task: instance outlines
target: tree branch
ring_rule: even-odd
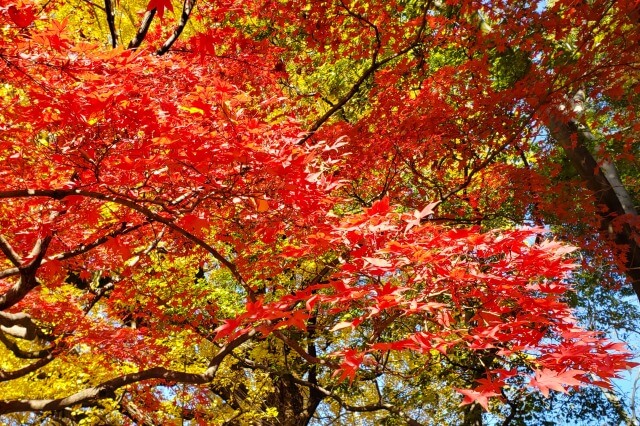
[[[41,239],[38,239],[31,252],[29,256],[33,260],[20,269],[23,269],[25,274],[30,275],[34,275],[36,270],[40,267],[52,238],[53,236],[49,235]]]
[[[174,221],[153,212],[147,208],[139,205],[128,199],[113,195],[108,195],[94,191],[63,189],[24,189],[22,190],[0,191],[0,199],[7,198],[42,197],[47,197],[59,200],[63,199],[68,196],[81,196],[94,199],[111,202],[127,207],[140,213],[148,219],[165,225],[169,228],[193,242],[204,249],[229,270],[239,283],[244,284],[246,283],[237,270],[236,266],[215,249],[200,238],[192,234],[174,223]]]
[[[8,349],[18,358],[25,359],[36,359],[43,358],[51,354],[54,348],[48,348],[43,350],[35,351],[25,351],[20,348],[17,344],[5,336],[4,332],[0,332],[0,340],[5,346]]]
[[[180,20],[178,24],[175,28],[172,34],[165,42],[155,53],[160,56],[165,54],[171,47],[179,37],[184,29],[187,23],[196,0],[184,0],[182,13]]]
[[[291,380],[295,383],[309,388],[314,389],[325,396],[334,400],[344,409],[351,412],[370,412],[384,410],[399,416],[405,420],[409,426],[423,426],[422,424],[415,420],[399,409],[390,404],[381,402],[374,404],[370,404],[362,406],[356,406],[348,404],[339,396],[334,394],[332,391],[325,388],[301,379],[291,376]]]
[[[34,340],[37,338],[46,339],[45,333],[41,331],[39,327],[35,324],[30,316],[24,313],[9,313],[0,311],[0,330],[10,335],[26,340]]]
[[[99,288],[94,292],[94,297],[91,301],[83,310],[87,315],[98,301],[108,292],[114,289],[115,285],[111,282]]]
[[[22,265],[18,267],[21,276],[19,281],[0,297],[0,311],[7,309],[19,302],[27,294],[39,284],[35,276],[37,269],[41,264],[52,237],[49,235],[43,239],[39,239],[34,246],[30,256],[34,259],[26,265]]]
[[[349,91],[323,115],[315,121],[306,133],[297,143],[299,146],[303,144],[327,121],[349,101],[359,91],[362,84],[366,81],[380,68],[389,62],[402,56],[414,49],[420,41],[426,25],[426,12],[430,9],[432,1],[430,0],[425,7],[425,11],[423,17],[421,25],[417,32],[414,40],[408,46],[394,54],[378,62],[379,46],[373,53],[370,65],[353,85]]]
[[[354,12],[345,4],[343,0],[340,0],[340,4],[350,16],[364,23],[365,25],[370,27],[374,31],[376,42],[376,47],[377,45],[376,51],[379,53],[382,47],[381,36],[378,27],[365,17],[359,14]]]
[[[12,247],[2,234],[0,236],[0,249],[16,268],[20,268],[22,264],[22,259],[20,255],[14,251]]]
[[[146,36],[152,21],[156,13],[155,7],[154,9],[147,11],[143,17],[140,27],[134,37],[130,42],[128,46],[128,49],[136,50],[140,45]]]
[[[111,0],[105,0],[105,8],[104,8],[111,38],[111,45],[114,49],[117,45],[117,35],[115,25],[115,11],[113,7],[113,4]]]
[[[9,372],[5,371],[0,371],[0,382],[13,380],[22,377],[39,369],[43,367],[48,364],[55,359],[54,353],[49,353],[46,357],[42,358],[37,361],[22,368],[14,371]]]
[[[159,379],[171,382],[198,384],[204,384],[213,380],[219,366],[226,356],[243,343],[255,336],[255,330],[237,338],[221,348],[211,361],[208,368],[202,374],[181,372],[160,367],[156,367],[136,373],[126,374],[104,382],[100,385],[82,390],[67,397],[55,399],[31,400],[0,400],[0,415],[18,412],[29,412],[54,411],[78,404],[92,403],[100,399],[113,398],[115,390],[134,383],[155,379]]]
[[[279,330],[275,330],[273,333],[275,336],[301,356],[304,359],[311,364],[316,364],[325,365],[331,368],[336,369],[340,367],[338,365],[324,359],[318,358],[313,356],[308,353],[295,341],[291,339],[286,336],[281,332]]]
[[[126,228],[126,224],[122,223],[120,228],[112,231],[97,239],[91,243],[81,245],[70,251],[56,254],[56,255],[49,256],[42,260],[42,264],[55,260],[64,260],[83,254],[117,236],[121,235],[125,235],[150,224],[152,222],[145,222],[143,223]],[[0,279],[19,274],[19,268],[11,268],[0,271]]]
[[[600,213],[601,223],[601,231],[612,238],[616,244],[626,249],[625,271],[639,300],[640,300],[640,248],[637,241],[638,234],[630,225],[625,223],[618,227],[614,222],[617,218],[625,214],[638,217],[630,196],[619,180],[617,171],[613,163],[606,161],[600,161],[587,149],[587,143],[598,145],[595,137],[586,126],[582,125],[571,119],[565,121],[559,111],[549,116],[547,120],[547,126],[552,137],[563,149],[568,158],[577,170],[586,186],[594,193],[597,206],[606,205],[607,211]]]
[[[121,412],[132,420],[137,424],[141,426],[155,426],[155,424],[149,416],[145,414],[139,409],[137,405],[130,401],[126,401],[124,398],[120,402]]]

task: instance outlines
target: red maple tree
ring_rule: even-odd
[[[617,109],[610,120],[635,122],[638,91],[637,64],[637,4],[558,1],[539,11],[535,3],[500,1],[485,5],[473,1],[379,2],[216,1],[200,5],[195,19],[202,24],[183,36],[196,2],[185,0],[171,25],[172,2],[151,0],[128,44],[116,25],[119,4],[106,0],[103,14],[109,43],[76,35],[78,29],[57,14],[59,2],[3,4],[0,10],[0,81],[3,85],[0,150],[0,248],[4,255],[0,281],[0,338],[12,355],[33,360],[11,371],[0,371],[2,382],[35,376],[54,361],[70,363],[85,353],[99,354],[101,368],[119,373],[70,394],[0,400],[0,413],[58,411],[78,405],[91,406],[138,382],[211,384],[222,367],[234,359],[248,369],[259,367],[242,349],[274,341],[300,366],[274,369],[278,391],[291,399],[276,407],[278,420],[287,424],[307,424],[322,401],[330,399],[350,411],[385,411],[413,425],[419,421],[381,396],[377,402],[358,407],[338,395],[339,385],[407,373],[388,357],[419,356],[427,364],[449,365],[457,372],[450,385],[464,395],[464,422],[475,425],[489,402],[508,399],[505,388],[514,383],[545,393],[591,384],[601,386],[630,364],[624,348],[578,326],[566,301],[572,268],[571,248],[546,238],[545,220],[594,224],[608,238],[601,255],[617,261],[638,291],[637,214],[613,164],[633,150],[637,124],[627,133],[610,131],[620,159],[598,151],[590,125],[608,120],[608,109],[595,119],[583,113],[587,85],[593,98],[628,99],[630,107]],[[213,346],[206,365],[196,372],[177,369],[171,350],[179,333],[188,330],[190,347]],[[584,188],[570,193],[551,160],[560,146],[574,165]],[[139,388],[145,398],[126,414],[136,421],[157,410],[164,396]],[[193,399],[230,398],[222,388],[194,387]],[[580,204],[579,214],[565,209],[566,202]],[[540,136],[546,128],[559,147]],[[196,412],[195,418],[205,425],[211,420]],[[20,349],[26,341],[38,349]],[[521,227],[529,219],[538,226]]]

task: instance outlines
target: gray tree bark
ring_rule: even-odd
[[[574,117],[566,119],[560,110],[557,114],[551,114],[546,123],[552,137],[563,149],[567,157],[576,169],[586,186],[594,193],[597,205],[606,207],[600,214],[600,233],[610,239],[624,254],[624,271],[640,301],[640,236],[638,230],[633,228],[623,217],[618,224],[616,220],[624,214],[636,218],[638,214],[631,196],[622,183],[615,165],[602,155],[603,151],[602,146],[587,126],[578,121],[584,109],[584,90],[579,90],[572,100],[572,106]],[[590,145],[595,147],[593,154],[589,149]]]

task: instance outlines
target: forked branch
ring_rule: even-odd
[[[349,91],[324,114],[314,122],[301,139],[297,143],[301,145],[314,135],[317,130],[325,123],[337,112],[343,108],[359,91],[362,85],[370,78],[374,75],[376,71],[388,63],[406,54],[414,49],[420,44],[427,22],[426,15],[431,6],[432,1],[428,1],[425,7],[421,24],[414,38],[409,45],[396,53],[389,56],[382,60],[378,60],[380,45],[376,48],[372,55],[371,62],[369,66],[352,86]]]
[[[124,206],[136,211],[148,219],[155,222],[161,223],[191,241],[205,250],[230,271],[236,280],[244,286],[245,282],[234,264],[227,259],[219,252],[205,241],[176,224],[174,220],[160,215],[128,199],[122,197],[111,195],[107,195],[99,192],[84,190],[50,189],[19,189],[21,190],[3,191],[0,192],[0,199],[9,198],[42,197],[47,197],[59,200],[66,198],[68,196],[80,196],[105,201],[112,202]],[[2,299],[0,299],[0,310],[1,308]]]
[[[18,268],[20,274],[20,278],[17,283],[12,286],[7,292],[0,296],[0,311],[7,309],[14,305],[24,298],[31,290],[38,286],[38,282],[36,278],[36,273],[43,260],[52,237],[50,235],[37,241],[30,255],[31,260],[27,265],[19,264]],[[13,253],[12,256],[18,256]]]

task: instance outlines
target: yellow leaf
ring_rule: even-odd
[[[201,109],[196,107],[190,107],[182,106],[182,105],[178,107],[180,109],[188,112],[192,114],[199,114],[204,115],[204,110]]]

